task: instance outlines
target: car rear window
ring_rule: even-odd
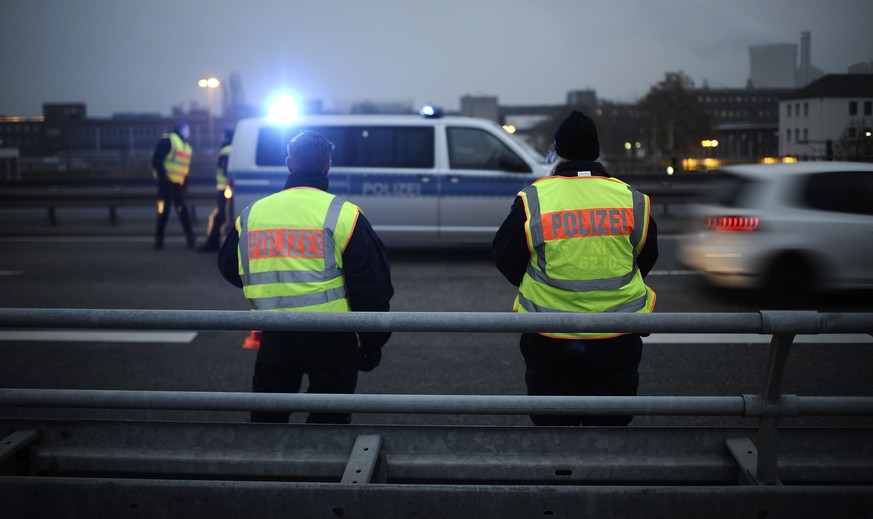
[[[873,171],[836,171],[811,175],[804,189],[804,201],[807,206],[814,209],[833,212],[873,215]]]
[[[287,142],[303,129],[318,131],[335,145],[332,161],[332,167],[434,168],[434,128],[427,126],[362,126],[296,127],[264,127],[259,132],[255,163],[259,166],[284,166],[285,162]]]
[[[728,173],[722,172],[715,172],[712,180],[702,194],[704,203],[724,206],[726,207],[747,208],[752,207],[750,193],[752,193],[762,184],[762,182]]]

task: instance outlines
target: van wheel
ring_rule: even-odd
[[[765,276],[763,286],[763,298],[766,303],[784,308],[798,308],[807,307],[813,304],[816,291],[816,274],[812,264],[800,254],[793,253],[782,256],[772,263]]]

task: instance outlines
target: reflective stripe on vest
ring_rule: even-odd
[[[651,312],[656,295],[643,281],[638,269],[637,258],[647,235],[650,203],[648,197],[619,181],[605,177],[546,177],[520,192],[527,214],[526,228],[531,258],[520,287],[514,310],[524,312]],[[604,338],[620,334],[586,333],[547,333],[543,335],[565,338]],[[548,204],[543,204],[540,196],[542,192]]]
[[[240,237],[239,249],[240,273],[244,286],[244,292],[254,310],[321,311],[349,311],[343,277],[340,248],[347,243],[358,214],[358,208],[352,204],[320,190],[309,188],[296,188],[283,191],[256,202],[245,209],[236,222]],[[313,228],[313,223],[292,218],[290,223],[283,223],[281,228],[260,229],[251,227],[252,211],[263,217],[262,213],[308,203],[312,211],[317,211],[327,205],[319,228]],[[268,270],[253,271],[253,264],[264,261],[273,262]],[[278,220],[290,220],[285,213]],[[309,213],[310,220],[316,218]],[[296,225],[302,228],[289,228]]]
[[[536,250],[537,263],[536,268],[531,262],[528,266],[526,273],[536,281],[568,291],[584,292],[589,291],[612,290],[622,287],[631,281],[638,271],[636,259],[639,252],[643,235],[643,227],[634,223],[630,236],[630,240],[634,253],[634,260],[632,266],[632,270],[622,275],[608,278],[585,280],[568,280],[554,279],[548,276],[547,271],[544,229],[542,223],[542,213],[537,188],[532,186],[525,190],[529,215],[530,238]],[[633,212],[633,222],[644,222],[647,226],[648,216],[648,207],[646,195],[628,187],[632,194]],[[595,213],[588,220],[587,236],[596,237],[599,225],[597,221],[599,214]],[[582,232],[582,218],[577,218],[578,233]],[[588,216],[584,210],[579,212],[580,216]],[[606,211],[601,209],[588,211]],[[605,220],[608,214],[602,216]]]
[[[646,306],[647,300],[647,296],[642,296],[638,298],[608,309],[601,310],[602,313],[634,313],[643,310]],[[539,306],[525,297],[521,294],[518,294],[519,305],[529,312],[546,313],[560,313],[566,311]]]
[[[223,191],[227,185],[227,162],[225,162],[225,168],[220,167],[222,157],[226,157],[228,161],[231,151],[231,145],[226,145],[221,148],[216,160],[217,164],[216,177],[216,189]]]
[[[162,135],[163,138],[168,138],[171,144],[171,149],[165,157],[163,164],[169,181],[178,184],[183,184],[189,172],[192,153],[191,145],[186,142],[176,133]]]

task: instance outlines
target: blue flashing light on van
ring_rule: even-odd
[[[276,96],[271,102],[268,111],[267,119],[279,125],[288,125],[292,124],[298,119],[300,114],[299,109],[299,102],[290,94],[284,93]]]
[[[438,118],[442,116],[443,112],[442,108],[430,105],[426,105],[421,108],[419,112],[422,117],[429,118]]]
[[[291,123],[280,124],[269,118],[244,119],[238,123],[228,167],[228,178],[233,187],[232,214],[239,214],[244,207],[283,188],[288,173],[284,166],[287,142],[302,129],[318,131],[335,144],[328,191],[359,205],[387,245],[490,244],[497,229],[505,218],[517,192],[550,172],[545,158],[516,136],[508,133],[493,121],[464,117],[427,118],[411,115],[301,115]]]

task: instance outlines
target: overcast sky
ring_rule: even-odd
[[[497,96],[501,104],[557,104],[565,101],[568,90],[595,89],[600,98],[635,102],[669,71],[683,71],[699,86],[705,80],[713,87],[743,87],[749,74],[749,46],[800,42],[801,31],[812,31],[811,63],[829,73],[844,73],[851,62],[873,59],[873,0],[513,0],[240,0],[2,0],[0,7],[0,115],[41,116],[43,102],[86,102],[89,116],[105,117],[117,112],[155,112],[168,115],[174,105],[205,107],[208,95],[197,84],[198,79],[213,76],[225,81],[233,72],[240,75],[247,104],[264,107],[272,93],[285,87],[305,99],[321,99],[327,108],[362,100],[434,103],[455,110],[464,94]]]

